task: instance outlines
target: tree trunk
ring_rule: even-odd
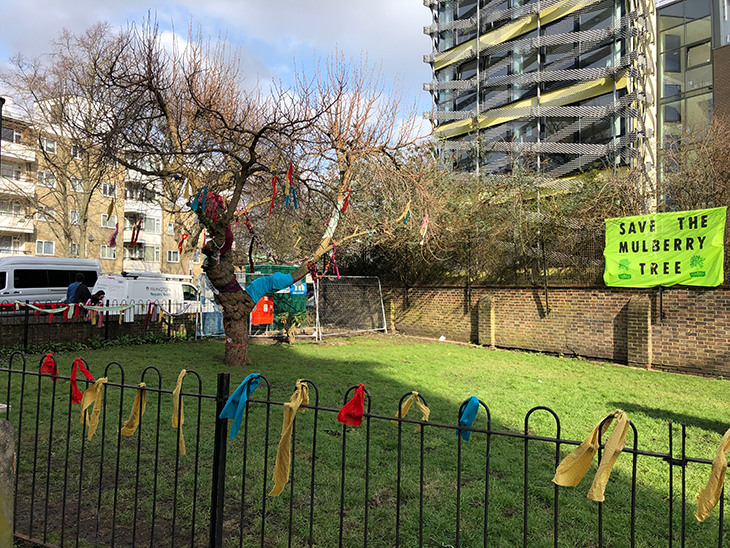
[[[218,292],[215,296],[215,301],[223,310],[223,325],[226,338],[224,364],[228,366],[235,366],[242,367],[250,363],[248,355],[249,335],[248,331],[249,321],[249,316],[256,304],[253,300],[236,281],[235,272],[230,252],[223,253],[219,260],[215,257],[218,247],[211,239],[203,248],[203,253],[207,258],[204,263],[203,268],[213,286]],[[311,261],[315,261],[329,249],[330,238],[325,238],[321,242]],[[305,277],[308,271],[308,264],[303,264],[291,274],[294,282]]]
[[[223,325],[226,339],[224,365],[229,366],[236,366],[243,367],[249,363],[248,350],[249,339],[248,334],[248,323],[249,315],[256,304],[236,281],[235,272],[230,253],[226,253],[220,258],[220,262],[213,258],[214,246],[209,242],[203,249],[204,254],[208,257],[203,267],[212,285],[218,292],[215,296],[215,302],[223,309]]]

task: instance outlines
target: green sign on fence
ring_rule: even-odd
[[[606,243],[604,251],[605,263],[604,280],[607,286],[640,287],[668,286],[679,284],[698,286],[716,286],[723,283],[724,249],[724,233],[727,207],[718,208],[606,219]]]

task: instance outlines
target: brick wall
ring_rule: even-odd
[[[730,291],[715,289],[630,290],[605,288],[549,288],[547,306],[544,291],[536,289],[472,288],[470,298],[465,288],[443,287],[415,288],[384,288],[385,309],[391,311],[389,328],[408,334],[489,345],[492,340],[497,347],[531,350],[606,359],[624,363],[712,376],[730,376]]]

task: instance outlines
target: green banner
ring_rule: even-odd
[[[724,235],[727,207],[718,208],[606,219],[605,271],[604,280],[607,286],[638,287],[671,286],[677,284],[700,286],[717,286],[723,283],[724,251]]]

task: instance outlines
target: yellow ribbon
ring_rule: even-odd
[[[288,403],[284,403],[283,422],[280,443],[278,449],[273,478],[275,485],[268,496],[278,496],[286,485],[289,479],[291,456],[291,436],[295,416],[301,405],[305,405],[309,404],[308,387],[307,383],[302,383],[301,379],[296,381],[296,388]]]
[[[103,384],[107,383],[108,378],[100,378],[91,386],[86,389],[82,396],[81,407],[81,424],[89,424],[87,440],[91,441],[97,427],[103,399]],[[93,410],[90,418],[88,417],[87,408],[93,404]]]
[[[115,201],[116,200],[112,199],[109,205],[107,212],[107,222],[109,222],[109,220],[113,214],[115,205]]]
[[[406,217],[406,216],[410,210],[411,201],[409,200],[404,211],[401,215],[395,222],[397,223],[404,220]]]
[[[397,416],[401,418],[405,417],[409,410],[414,400],[422,414],[421,420],[427,423],[430,413],[430,409],[424,404],[421,401],[418,397],[418,391],[413,391],[411,395],[401,406],[400,412]],[[420,424],[416,426],[415,431],[421,431],[421,426]],[[390,422],[397,424],[401,421],[393,420]]]
[[[124,426],[121,431],[121,434],[127,436],[131,436],[136,430],[139,424],[141,416],[144,414],[146,403],[146,390],[142,389],[147,385],[143,382],[139,382],[139,387],[136,393],[129,419],[126,421]]]
[[[708,517],[718,502],[722,492],[727,466],[726,454],[730,447],[730,428],[724,435],[717,450],[708,482],[705,488],[701,489],[697,497],[698,504],[698,508],[694,515],[698,521],[702,522]]]
[[[184,369],[180,373],[177,382],[176,387],[173,392],[173,406],[172,425],[174,428],[178,428],[179,436],[180,455],[185,455],[186,451],[182,427],[184,423],[183,405],[180,393],[181,392],[183,379],[188,372]],[[179,416],[179,425],[178,422],[178,414]]]
[[[599,439],[606,431],[615,418],[616,424],[605,445],[603,454],[587,497],[593,500],[604,501],[604,491],[612,469],[624,446],[630,422],[626,414],[621,410],[617,410],[602,419],[580,446],[564,458],[556,470],[553,482],[563,486],[576,486],[586,474],[599,447]]]

